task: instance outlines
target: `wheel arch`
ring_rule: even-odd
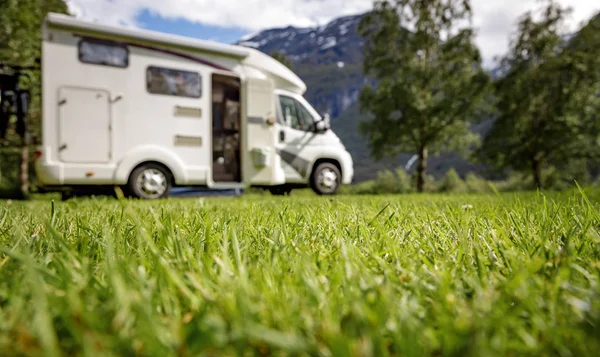
[[[153,160],[147,160],[139,163],[134,166],[129,172],[127,176],[128,182],[135,170],[143,166],[148,165],[156,165],[162,167],[169,175],[169,179],[171,180],[171,184],[174,185],[175,183],[175,176],[172,169],[166,164],[163,163],[159,161]]]
[[[139,148],[129,153],[120,163],[115,173],[115,181],[121,184],[127,184],[131,175],[135,169],[145,164],[152,163],[160,165],[170,172],[173,185],[181,185],[186,183],[188,178],[184,169],[184,166],[180,159],[171,152],[162,148],[154,146]]]
[[[340,172],[341,176],[344,174],[342,166],[339,160],[335,158],[329,157],[323,157],[325,158],[320,158],[314,161],[310,170],[309,180],[311,180],[314,173],[316,169],[320,164],[324,163],[328,163],[332,164],[336,166]]]

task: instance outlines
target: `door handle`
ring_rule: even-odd
[[[121,94],[117,94],[114,98],[110,100],[111,104],[113,104],[121,100],[122,98],[123,100],[123,95]]]
[[[280,141],[280,142],[284,142],[285,140],[285,133],[284,131],[280,131],[279,135]]]

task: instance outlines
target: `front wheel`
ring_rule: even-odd
[[[337,192],[341,183],[341,173],[337,166],[331,163],[320,163],[314,171],[311,177],[311,187],[317,194],[322,195],[335,195]]]
[[[170,193],[172,182],[170,172],[160,165],[154,164],[144,164],[133,171],[130,178],[128,186],[129,190],[136,198],[152,200],[153,199],[159,199],[167,197]]]

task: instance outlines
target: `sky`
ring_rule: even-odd
[[[76,17],[104,24],[141,28],[226,43],[232,43],[247,35],[271,28],[288,26],[305,27],[319,26],[341,16],[358,14],[368,11],[372,6],[372,0],[66,0],[70,11]],[[477,30],[477,40],[486,64],[491,64],[494,57],[504,54],[508,49],[509,37],[514,30],[519,16],[526,11],[539,8],[539,0],[471,0],[474,16],[474,24]],[[563,5],[572,7],[573,11],[567,23],[571,30],[600,10],[600,0],[557,0]]]

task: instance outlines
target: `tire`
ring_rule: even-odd
[[[341,184],[341,173],[337,166],[331,163],[326,162],[318,165],[312,173],[311,178],[310,185],[314,192],[320,195],[335,195],[338,191]]]
[[[165,198],[169,196],[172,188],[172,174],[160,164],[148,163],[140,166],[135,169],[130,176],[128,184],[128,189],[133,197],[146,200],[152,200]]]

